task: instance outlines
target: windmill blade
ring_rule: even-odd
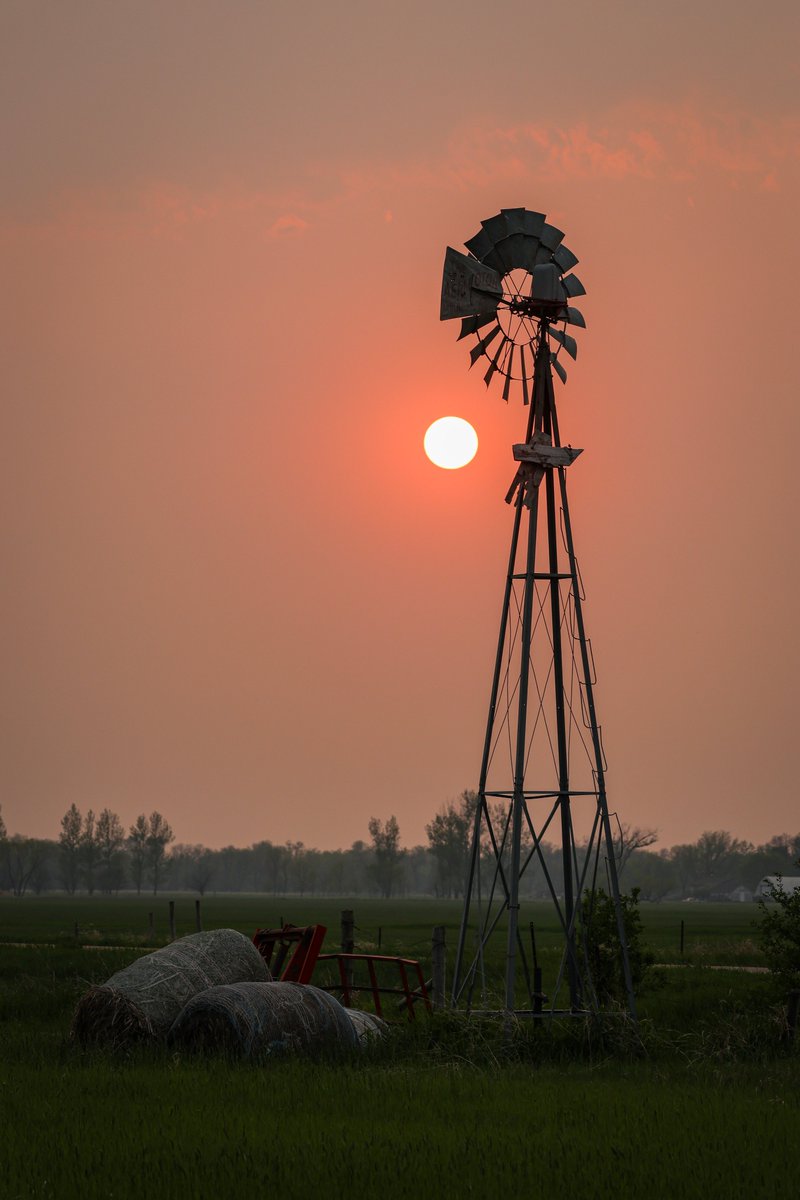
[[[481,229],[474,237],[465,242],[465,246],[476,259],[483,262],[485,255],[489,253],[493,248],[494,243],[485,230]]]
[[[548,224],[544,224],[540,237],[540,241],[551,251],[555,251],[562,241],[565,234],[555,227]]]
[[[509,231],[505,215],[501,213],[480,222],[495,246],[499,241],[508,236]]]
[[[567,373],[555,354],[551,354],[551,363],[563,384],[566,384],[567,380]]]
[[[570,271],[579,261],[577,257],[565,246],[562,244],[553,252],[553,260],[559,267],[562,273]]]
[[[527,264],[530,258],[529,247],[530,239],[523,233],[515,233],[502,241],[496,246],[496,251],[501,257],[506,273],[518,268],[528,269]],[[538,241],[534,245],[538,246]]]
[[[506,375],[504,384],[502,397],[505,402],[508,402],[513,369],[513,365],[515,348],[515,344],[512,342],[507,362],[504,369]]]
[[[498,300],[502,297],[502,292],[500,276],[490,268],[474,259],[448,247],[445,255],[440,311],[440,321],[472,315],[496,312]]]
[[[501,213],[494,217],[482,222],[486,233],[491,242],[491,249],[484,254],[482,259],[483,263],[502,274],[506,273],[506,266],[498,246],[508,234],[505,219]]]
[[[480,357],[486,352],[487,348],[501,330],[500,324],[495,324],[488,334],[477,343],[470,352],[470,366],[473,367]]]
[[[586,328],[586,324],[584,316],[578,309],[568,306],[565,311],[566,314],[565,319],[567,323],[580,328]]]
[[[513,256],[513,240],[510,238],[505,238],[498,242],[494,249],[493,253],[490,257],[493,265],[504,275],[514,269]]]
[[[539,240],[546,221],[545,214],[526,210],[524,217],[524,231],[527,235],[532,236]]]
[[[487,387],[489,386],[492,378],[498,367],[498,362],[506,344],[510,340],[503,334],[503,338],[494,356],[490,362],[489,366],[484,376],[484,381]]]
[[[564,350],[575,360],[577,356],[577,343],[575,339],[565,332],[557,329],[550,328],[548,332],[551,338],[563,346]]]
[[[495,320],[495,312],[492,312],[484,314],[467,317],[462,319],[461,331],[458,336],[457,340],[461,340],[470,334],[475,333],[484,326]]]
[[[501,276],[507,272],[502,258],[498,251],[496,245],[484,256],[483,261],[484,265],[495,271]]]
[[[523,400],[523,404],[527,407],[530,401],[528,387],[528,383],[525,358],[524,346],[520,344],[520,358],[522,382]]]
[[[571,273],[563,278],[562,282],[569,299],[574,297],[586,294],[586,289],[578,277]]]
[[[525,232],[525,208],[505,208],[501,210],[501,215],[506,219],[508,237],[517,234],[521,234]]]
[[[540,248],[540,243],[537,237],[526,234],[524,234],[519,245],[517,266],[532,274],[537,262],[537,255]]]

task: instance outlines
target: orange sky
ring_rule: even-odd
[[[10,830],[53,837],[67,805],[115,809],[125,821],[159,807],[183,841],[244,844],[264,838],[331,847],[366,838],[368,817],[397,815],[405,843],[419,842],[437,806],[476,784],[511,520],[503,500],[526,417],[472,372],[455,326],[437,321],[442,258],[503,206],[544,210],[579,257],[588,329],[558,405],[563,439],[587,449],[570,473],[571,507],[596,663],[612,805],[626,821],[659,827],[663,846],[721,827],[757,841],[799,824],[795,781],[798,377],[796,339],[800,122],[796,5],[726,8],[707,2],[536,5],[320,3],[9,3],[0,13],[2,338],[2,810]],[[423,458],[422,435],[432,419],[452,412],[473,421],[482,445],[464,471],[440,472]]]

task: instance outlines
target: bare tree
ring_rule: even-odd
[[[148,819],[145,814],[140,814],[130,828],[128,835],[128,845],[133,882],[138,894],[140,894],[143,882],[147,853],[147,847],[150,830]]]
[[[273,844],[269,841],[263,841],[254,845],[253,849],[257,859],[258,886],[266,892],[278,893],[282,876],[285,871],[285,863],[289,854],[285,846]]]
[[[2,816],[2,811],[0,805],[0,842],[6,841],[7,837],[7,832],[4,820]]]
[[[149,833],[146,840],[148,870],[153,889],[153,895],[157,894],[158,888],[166,869],[166,846],[174,840],[174,834],[170,825],[160,813],[154,811],[151,815],[149,821]]]
[[[176,868],[181,873],[184,884],[201,895],[204,895],[215,873],[214,853],[202,845],[178,845],[173,848],[170,857],[173,872]]]
[[[74,802],[61,820],[61,831],[59,838],[62,880],[67,891],[70,895],[74,894],[78,886],[82,843],[83,819]]]
[[[401,876],[405,851],[400,848],[400,831],[396,817],[392,814],[385,823],[376,818],[370,818],[368,825],[373,844],[374,861],[372,867],[372,874],[383,897],[390,898]]]
[[[658,839],[658,831],[654,829],[645,829],[620,822],[617,817],[617,834],[614,839],[614,853],[616,860],[618,876],[621,876],[632,855],[638,850],[646,848],[654,844]]]
[[[285,891],[291,892],[300,890],[297,880],[298,872],[302,875],[301,859],[306,847],[302,840],[292,841],[288,839],[284,846],[286,855],[285,862]]]
[[[758,853],[774,853],[777,857],[787,859],[786,866],[795,865],[800,855],[800,834],[791,835],[785,833],[774,836],[766,843],[757,847]]]
[[[304,847],[293,862],[295,889],[300,892],[301,896],[313,888],[319,869],[319,851]]]
[[[752,850],[750,844],[734,838],[728,831],[718,830],[703,832],[696,844],[697,863],[699,876],[706,891],[711,891],[722,882],[727,872],[731,870],[734,861],[737,856]]]
[[[96,838],[99,868],[99,886],[104,893],[118,892],[124,878],[124,867],[123,850],[125,843],[125,833],[118,816],[106,807],[98,816],[96,828]]]
[[[200,853],[195,856],[190,873],[187,878],[190,886],[204,896],[209,885],[212,881],[215,873],[215,866],[212,852],[200,846]]]
[[[437,872],[437,893],[448,897],[461,895],[465,882],[471,831],[477,799],[476,792],[464,791],[457,805],[451,801],[436,814],[432,822],[426,825],[429,849],[436,862]]]
[[[51,843],[41,840],[15,835],[2,841],[2,849],[5,864],[14,896],[22,897],[31,886],[38,892],[46,885],[46,866]]]
[[[98,858],[98,848],[94,812],[89,808],[84,822],[80,840],[80,861],[85,885],[89,895],[93,895],[95,888],[95,876]]]

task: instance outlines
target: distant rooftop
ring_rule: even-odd
[[[756,891],[756,895],[768,895],[772,889],[781,886],[784,892],[789,893],[800,891],[800,876],[790,876],[770,875],[762,878],[757,886]]]

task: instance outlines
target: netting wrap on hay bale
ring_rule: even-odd
[[[386,1022],[375,1014],[355,1009],[345,1009],[347,1015],[363,1048],[371,1043],[386,1036],[389,1028]]]
[[[186,1003],[198,994],[218,985],[250,981],[267,982],[271,977],[264,960],[249,938],[235,930],[223,929],[187,936],[138,959],[109,978],[104,985],[91,988],[81,999],[73,1016],[72,1035],[82,1043],[94,1042],[119,1046],[138,1041],[163,1038]]]
[[[256,1057],[288,1050],[307,1052],[322,1049],[348,1051],[358,1048],[358,1037],[346,1011],[334,997],[311,985],[286,982],[240,983],[212,988],[191,1000],[177,1018],[169,1033],[169,1040],[172,1045],[191,1052],[219,1051],[240,1057]]]

